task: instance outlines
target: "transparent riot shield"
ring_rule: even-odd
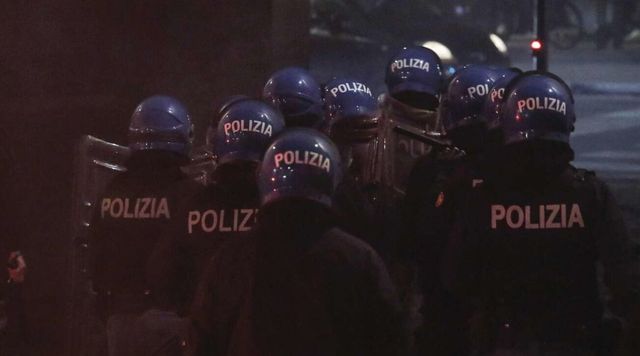
[[[396,244],[401,225],[403,221],[401,207],[401,202],[405,194],[409,176],[415,164],[420,157],[448,149],[450,145],[438,135],[430,133],[415,127],[413,123],[382,116],[377,137],[369,145],[370,152],[364,182],[365,192],[373,210],[373,223],[378,225],[374,234],[375,244],[379,252],[388,257],[395,253]]]
[[[130,153],[129,149],[88,135],[80,140],[75,149],[71,223],[71,234],[70,265],[71,283],[66,315],[68,335],[66,349],[66,354],[70,356],[100,355],[105,352],[105,341],[104,328],[95,311],[96,296],[92,289],[89,271],[90,260],[88,233],[95,205],[99,195],[114,176],[120,172],[125,171],[124,164]]]
[[[404,196],[409,176],[418,158],[429,154],[433,151],[439,151],[452,148],[449,142],[443,139],[439,133],[427,132],[405,122],[391,118],[385,118],[382,123],[380,133],[374,146],[371,157],[369,173],[387,195],[386,199],[396,200]]]

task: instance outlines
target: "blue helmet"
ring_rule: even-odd
[[[219,121],[229,108],[233,105],[237,103],[242,101],[252,99],[248,96],[244,95],[234,95],[226,98],[222,104],[217,110],[214,116],[210,121],[207,129],[206,136],[206,145],[211,148],[214,148],[217,129]]]
[[[483,122],[480,118],[480,114],[484,100],[494,83],[500,76],[499,71],[491,67],[479,65],[470,65],[462,68],[453,76],[449,84],[447,92],[442,102],[441,114],[443,125],[445,131],[451,131],[460,127]]]
[[[377,120],[376,116],[377,102],[370,89],[367,85],[360,81],[347,78],[339,78],[331,81],[325,87],[325,115],[330,127],[331,136],[341,136],[348,140],[369,140],[377,133]]]
[[[284,121],[280,113],[270,106],[262,101],[245,99],[230,106],[219,121],[217,128],[215,147],[215,152],[218,157],[219,163],[223,164],[233,160],[260,161],[267,147],[274,137],[284,129]]]
[[[502,129],[506,144],[510,144],[535,139],[541,139],[569,143],[569,137],[574,128],[575,119],[574,106],[574,100],[570,88],[555,74],[532,71],[523,73],[511,81],[505,90],[505,95],[502,107]]]
[[[263,205],[287,198],[298,198],[312,200],[331,207],[333,193],[342,175],[340,157],[337,149],[328,137],[316,130],[305,128],[295,128],[286,131],[275,140],[268,148],[260,167],[258,181],[261,200]]]
[[[320,85],[311,75],[308,71],[302,68],[294,67],[289,67],[278,71],[273,74],[266,83],[263,90],[263,99],[275,106],[282,114],[285,118],[287,126],[301,126],[312,127],[318,124],[323,118],[321,89]]]
[[[183,155],[189,154],[193,137],[193,127],[190,118],[186,108],[180,101],[172,97],[159,95],[147,98],[138,105],[132,115],[128,131],[128,146],[133,150],[162,150],[174,152]]]
[[[516,68],[510,68],[510,70],[503,73],[494,83],[489,92],[489,94],[485,97],[481,112],[480,117],[486,124],[488,129],[492,130],[500,128],[501,105],[503,101],[505,90],[510,81],[519,75],[522,71]]]
[[[395,55],[390,60],[387,66],[385,80],[389,93],[394,97],[403,92],[415,92],[429,95],[435,98],[438,98],[442,88],[443,78],[441,60],[435,52],[427,48],[419,46],[412,46],[410,47],[404,47]]]

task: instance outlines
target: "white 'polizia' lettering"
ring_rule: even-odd
[[[496,88],[492,88],[490,92],[490,97],[492,102],[497,102],[498,100],[502,100],[504,96],[505,88],[501,88],[497,89]]]
[[[581,210],[579,205],[574,203],[570,207],[565,204],[550,204],[535,206],[523,206],[513,205],[509,206],[499,205],[491,205],[491,229],[497,229],[501,226],[505,226],[510,229],[524,229],[528,230],[535,229],[566,229],[576,227],[584,228],[585,225]]]
[[[367,94],[372,97],[372,92],[365,84],[356,82],[352,82],[350,83],[342,83],[337,86],[330,89],[330,93],[336,98],[339,93],[356,92],[354,93],[361,92]]]
[[[401,69],[406,68],[414,68],[422,70],[429,72],[430,70],[430,63],[421,59],[413,58],[406,58],[404,59],[399,59],[392,62],[391,67],[391,71],[394,72]]]
[[[225,135],[229,135],[230,133],[245,132],[254,132],[262,134],[271,137],[273,129],[271,125],[265,122],[256,120],[233,120],[235,121],[228,122],[223,125],[224,129]]]
[[[211,210],[199,211],[196,210],[188,212],[187,229],[188,234],[192,234],[196,228],[206,233],[219,232],[243,232],[250,231],[255,222],[258,211],[258,209],[223,209],[219,210],[209,209]]]
[[[488,94],[489,92],[489,88],[488,84],[479,84],[481,85],[472,86],[467,88],[467,92],[469,97],[471,98],[482,97]]]
[[[167,198],[144,197],[135,199],[123,198],[103,198],[101,204],[101,218],[108,216],[112,218],[137,219],[157,219],[161,218],[170,219],[170,212]]]
[[[287,165],[299,164],[314,166],[330,172],[331,162],[329,158],[319,153],[311,151],[304,151],[297,150],[293,151],[287,151],[275,154],[274,159],[275,166],[279,168],[282,164]]]
[[[525,109],[530,111],[535,110],[543,109],[556,111],[566,115],[566,102],[556,98],[548,97],[529,97],[529,98],[518,100],[517,104],[518,106],[518,112],[522,113]]]

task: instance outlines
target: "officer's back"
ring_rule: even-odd
[[[267,104],[246,98],[230,105],[225,111],[217,125],[213,150],[218,159],[218,166],[212,175],[210,185],[199,190],[185,200],[177,210],[177,223],[172,230],[167,230],[162,242],[157,247],[152,258],[152,264],[165,267],[155,271],[153,279],[157,284],[159,289],[166,290],[181,311],[188,309],[202,273],[211,257],[225,240],[236,239],[250,232],[256,220],[259,204],[256,170],[268,145],[284,128],[284,121],[281,115]]]
[[[337,188],[334,198],[335,209],[341,217],[340,227],[349,233],[362,238],[369,239],[374,238],[373,213],[373,195],[372,178],[370,172],[370,161],[378,128],[377,103],[369,87],[364,83],[358,80],[350,78],[335,78],[325,86],[325,113],[326,131],[339,150],[341,159],[344,166],[344,176]],[[367,240],[367,242],[379,250],[378,241]]]
[[[129,129],[129,143],[132,153],[125,165],[128,170],[115,177],[99,198],[90,231],[90,245],[93,252],[92,283],[98,295],[98,313],[106,320],[109,355],[125,355],[136,354],[133,336],[138,329],[135,322],[141,314],[166,299],[159,291],[153,289],[153,282],[147,279],[149,270],[157,267],[148,265],[148,260],[162,232],[176,223],[176,210],[180,200],[196,189],[196,183],[189,180],[179,168],[188,161],[192,132],[189,116],[185,108],[174,98],[163,96],[154,96],[143,101],[133,113]]]
[[[529,72],[516,77],[507,87],[502,112],[502,128],[506,144],[502,150],[500,170],[474,189],[469,189],[458,202],[459,213],[445,261],[445,283],[458,295],[471,302],[474,307],[470,333],[475,350],[482,353],[498,349],[515,349],[533,354],[592,354],[597,351],[609,351],[614,347],[603,339],[603,311],[606,304],[600,299],[596,264],[602,264],[605,275],[604,283],[613,291],[610,307],[622,316],[638,308],[638,291],[629,278],[633,267],[629,256],[628,240],[617,206],[605,185],[590,172],[576,169],[569,165],[574,156],[568,143],[575,119],[573,111],[573,99],[567,86],[554,75]]]
[[[188,193],[189,184],[180,170],[180,164],[186,163],[184,159],[171,153],[155,151],[134,152],[126,163],[127,171],[115,177],[107,187],[99,202],[97,220],[92,228],[96,254],[95,282],[96,288],[104,288],[113,293],[134,293],[143,292],[149,287],[145,280],[146,257],[150,254],[160,233],[171,226],[172,218],[182,193]],[[183,188],[179,187],[184,179]]]
[[[197,335],[194,342],[199,354],[255,355],[260,354],[291,355],[391,355],[401,352],[401,329],[396,297],[384,265],[370,246],[336,228],[335,216],[330,209],[332,193],[338,181],[340,165],[336,148],[323,135],[308,129],[296,129],[283,133],[268,149],[261,167],[259,181],[262,204],[258,222],[251,236],[228,243],[214,256],[199,290],[191,316]]]

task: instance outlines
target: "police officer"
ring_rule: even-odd
[[[375,141],[370,175],[377,186],[375,194],[375,217],[382,253],[389,256],[395,255],[395,242],[401,222],[398,212],[398,203],[404,195],[409,174],[417,159],[432,152],[433,146],[414,139],[399,132],[398,130],[415,131],[422,135],[433,133],[439,127],[437,111],[443,79],[440,60],[432,50],[422,47],[415,46],[403,48],[390,59],[386,69],[385,82],[389,92],[379,97],[378,136]]]
[[[224,245],[212,259],[196,299],[191,317],[200,340],[198,355],[213,354],[240,355],[253,354],[288,355],[397,355],[402,348],[402,336],[395,292],[383,263],[373,249],[360,240],[336,228],[336,217],[331,211],[332,195],[341,174],[340,158],[336,148],[322,133],[306,128],[297,128],[285,132],[268,148],[261,165],[258,178],[262,207],[257,224],[251,236]]]
[[[443,128],[454,149],[443,150],[434,155],[423,156],[416,162],[409,179],[406,201],[410,207],[407,212],[413,219],[420,214],[419,205],[426,203],[431,207],[439,199],[443,186],[433,183],[441,183],[449,178],[456,167],[464,166],[470,168],[488,161],[484,158],[489,152],[502,145],[502,137],[496,112],[498,109],[497,104],[505,85],[521,71],[514,69],[509,69],[479,65],[467,65],[461,69],[452,77],[441,103],[440,112]],[[463,169],[458,173],[469,172],[469,169]],[[424,196],[435,192],[435,196]]]
[[[153,279],[162,281],[168,293],[174,293],[175,299],[181,312],[185,312],[190,304],[201,275],[208,261],[223,241],[236,238],[250,231],[256,219],[259,206],[258,188],[256,178],[257,167],[268,145],[284,128],[284,121],[280,113],[269,105],[258,100],[244,99],[227,108],[218,124],[214,151],[220,164],[213,174],[213,182],[204,189],[198,191],[180,207],[177,216],[179,222],[158,247],[153,256],[156,265],[162,265],[162,261],[171,261],[164,264],[167,270],[156,269],[157,277]]]
[[[485,177],[484,182],[462,194],[456,204],[458,214],[444,262],[445,285],[459,297],[470,303],[472,310],[470,338],[476,354],[488,354],[496,350],[507,349],[535,355],[591,355],[597,352],[611,352],[613,347],[604,340],[603,303],[599,295],[597,265],[602,265],[606,285],[611,293],[610,311],[622,317],[637,315],[639,298],[637,268],[633,264],[629,242],[619,210],[606,185],[595,177],[594,173],[572,167],[573,152],[568,142],[575,123],[574,103],[571,91],[561,79],[552,74],[528,71],[513,79],[507,87],[502,108],[502,129],[506,144],[501,153],[503,159],[498,173]]]
[[[404,228],[401,243],[402,254],[407,261],[415,261],[418,270],[419,284],[423,300],[421,311],[423,323],[417,334],[417,343],[422,353],[452,354],[464,354],[467,348],[464,342],[465,309],[463,305],[446,293],[440,282],[440,261],[451,227],[455,209],[453,195],[457,193],[460,185],[472,185],[482,180],[481,167],[487,142],[487,127],[480,114],[484,101],[495,81],[501,74],[501,69],[478,65],[470,65],[462,68],[452,77],[441,103],[440,115],[447,137],[456,148],[419,158],[410,175],[406,197],[403,203]]]
[[[383,115],[408,120],[417,127],[431,131],[437,129],[437,121],[434,114],[438,108],[443,82],[442,65],[440,59],[435,52],[427,48],[419,46],[402,47],[402,49],[389,59],[384,80],[389,92],[381,98],[383,111]]]
[[[455,191],[454,185],[461,183],[462,179],[472,180],[468,184],[474,184],[473,178],[469,175],[479,175],[480,165],[488,164],[492,157],[487,158],[495,148],[502,146],[502,135],[496,113],[498,101],[504,91],[504,86],[521,71],[514,69],[508,69],[478,65],[468,65],[459,70],[452,78],[440,106],[440,115],[446,135],[455,149],[444,150],[438,154],[421,157],[413,168],[408,185],[406,202],[409,222],[413,230],[420,227],[419,217],[425,209],[440,208],[442,204],[450,202],[444,189]],[[442,236],[447,234],[430,228],[422,232],[430,232],[435,236]],[[441,222],[445,230],[450,226],[439,219],[434,220]],[[475,177],[475,184],[480,181],[482,177]]]
[[[135,110],[131,118],[128,135],[129,147],[132,153],[125,165],[127,170],[114,178],[99,199],[90,232],[90,244],[94,254],[92,273],[93,286],[98,295],[98,312],[106,320],[109,355],[126,355],[143,354],[135,350],[135,339],[141,336],[137,319],[147,310],[153,307],[163,308],[166,297],[155,291],[147,277],[147,262],[161,232],[176,224],[176,208],[181,197],[190,195],[196,184],[185,176],[179,168],[187,162],[192,140],[192,125],[186,109],[177,99],[166,96],[153,96],[142,101]],[[163,320],[156,320],[156,325],[161,325]]]
[[[489,127],[483,111],[486,102],[491,99],[493,94],[495,101],[499,99],[498,87],[493,91],[496,82],[501,81],[505,84],[521,71],[514,69],[509,69],[479,65],[468,65],[459,70],[452,78],[448,86],[448,90],[442,102],[440,113],[444,129],[448,138],[452,141],[453,145],[462,149],[469,155],[474,155],[485,150],[488,144],[492,146],[501,146],[502,141],[492,136],[493,142],[489,142],[489,128],[494,129],[498,127],[499,123],[493,121]]]
[[[379,203],[382,216],[392,216],[398,201],[404,196],[410,171],[418,158],[432,153],[432,146],[398,133],[398,128],[407,128],[430,134],[439,129],[438,115],[437,111],[443,79],[440,59],[431,49],[415,46],[403,48],[391,58],[387,66],[385,80],[389,92],[379,98],[380,105],[379,122],[380,127],[375,160],[375,177],[380,183]],[[396,234],[398,221],[391,221],[387,223],[392,234]]]
[[[296,67],[287,67],[276,72],[270,77],[264,86],[262,96],[265,101],[273,105],[282,113],[287,127],[307,127],[318,128],[321,126],[323,117],[321,88],[320,85],[308,71],[302,68]]]
[[[369,170],[369,163],[373,148],[372,141],[377,137],[377,102],[369,87],[361,81],[350,78],[335,78],[325,86],[325,121],[328,125],[329,135],[338,148],[344,168],[344,176],[336,190],[335,199],[335,206],[343,222],[341,226],[348,232],[356,236],[368,238],[374,237],[371,231],[373,215],[373,211]],[[376,241],[366,241],[375,246]]]

